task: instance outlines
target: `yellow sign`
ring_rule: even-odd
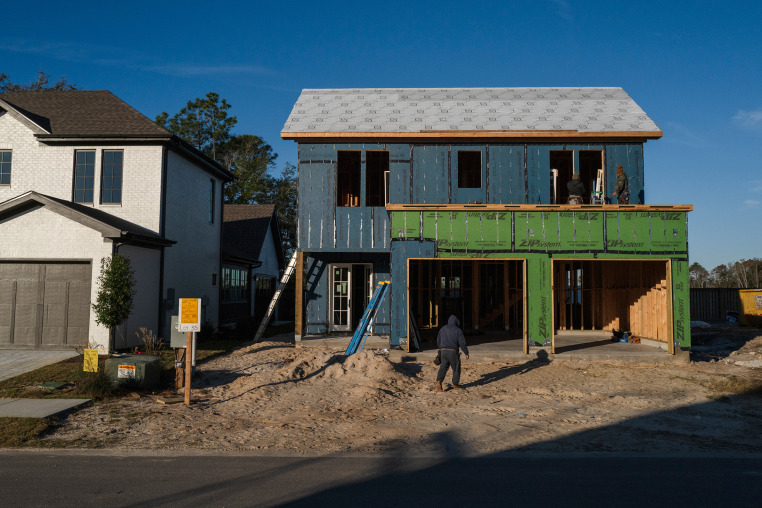
[[[199,307],[199,299],[191,298],[182,298],[180,301],[180,323],[185,324],[190,324],[199,323],[198,309]]]
[[[84,349],[84,359],[83,372],[98,372],[98,349]]]

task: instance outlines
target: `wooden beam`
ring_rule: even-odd
[[[503,260],[503,312],[504,330],[510,330],[510,326],[509,311],[511,310],[510,301],[510,293],[511,293],[509,285],[509,263],[507,260]]]
[[[666,305],[667,311],[667,338],[668,352],[673,355],[675,354],[674,337],[674,311],[673,307],[674,303],[672,287],[672,260],[670,259],[666,261],[667,299]]]
[[[472,325],[475,330],[478,330],[480,325],[479,321],[480,307],[480,261],[472,261]]]
[[[430,130],[404,132],[383,132],[373,131],[351,132],[281,132],[281,138],[285,140],[305,141],[310,140],[331,140],[338,143],[343,139],[364,139],[369,140],[392,139],[400,141],[405,140],[417,140],[421,139],[442,141],[449,139],[491,140],[496,139],[531,139],[535,140],[550,139],[558,140],[563,139],[570,140],[598,138],[608,140],[638,140],[659,139],[663,136],[663,131],[614,131],[610,132],[565,130],[543,131],[537,130],[526,131],[514,130],[456,130],[451,131]]]
[[[295,270],[294,274],[296,278],[295,283],[295,341],[301,341],[303,334],[303,296],[304,292],[303,275],[303,264],[304,252],[298,252],[297,255]]]

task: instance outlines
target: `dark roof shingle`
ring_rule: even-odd
[[[58,136],[100,136],[130,137],[141,136],[156,137],[163,136],[170,137],[171,133],[161,127],[108,91],[21,91],[2,94],[0,98],[15,108],[22,114],[53,135]]]
[[[222,249],[224,255],[243,259],[258,260],[268,231],[275,219],[275,205],[270,204],[260,205],[247,204],[243,205],[229,205],[224,205],[223,216]],[[276,249],[281,254],[280,238],[274,238]],[[279,233],[277,227],[273,231],[274,235]]]

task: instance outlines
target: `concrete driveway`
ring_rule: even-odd
[[[78,355],[78,353],[72,350],[45,351],[35,350],[6,350],[0,349],[0,381],[37,369],[41,367],[67,359]]]

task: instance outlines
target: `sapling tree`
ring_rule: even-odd
[[[109,328],[109,354],[115,350],[115,329],[128,318],[133,308],[135,289],[134,274],[128,258],[115,253],[112,257],[106,257],[101,259],[101,273],[98,278],[99,290],[95,302],[92,306],[96,316],[96,322]]]

